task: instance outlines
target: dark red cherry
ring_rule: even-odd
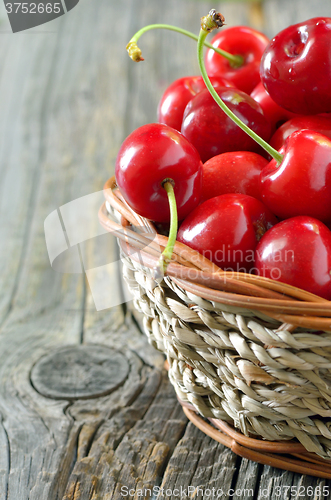
[[[260,81],[251,93],[250,96],[256,100],[260,105],[266,118],[268,119],[272,126],[272,130],[274,131],[285,122],[299,115],[294,114],[278,105],[271,97]]]
[[[209,159],[203,166],[203,177],[202,202],[213,197],[228,193],[239,193],[246,194],[261,200],[260,185],[260,178],[261,170],[268,164],[268,160],[261,156],[253,152],[247,151],[235,151],[221,154]]]
[[[292,112],[306,115],[327,112],[331,112],[331,18],[325,17],[319,17],[287,27],[275,36],[265,50],[261,60],[260,74],[263,84],[274,101],[279,105]]]
[[[212,157],[225,152],[232,151],[260,151],[259,147],[256,142],[252,139],[225,114],[206,89],[197,94],[188,104],[184,113],[181,131],[186,138],[197,148],[203,162],[205,162]],[[246,94],[238,89],[221,87],[215,89],[217,93],[230,109],[235,114],[247,125],[266,141],[270,138],[271,130],[270,124],[264,116],[261,107],[256,101]]]
[[[157,118],[159,123],[164,123],[180,131],[183,118],[183,114],[186,106],[193,97],[202,90],[206,88],[202,76],[187,76],[176,80],[166,89],[158,105]],[[211,77],[211,82],[214,87],[232,87],[232,84],[221,77]]]
[[[240,55],[243,59],[242,65],[236,66],[230,63],[226,58],[221,56],[211,49],[207,49],[205,62],[207,73],[211,76],[221,76],[232,82],[233,86],[247,93],[251,92],[260,80],[259,72],[261,57],[270,40],[262,33],[249,27],[243,26],[236,26],[224,29],[214,36],[211,42],[213,46],[224,50],[234,55]]]
[[[165,222],[169,221],[170,212],[168,198],[162,183],[170,178],[173,182],[177,205],[178,217],[180,221],[196,207],[200,200],[202,183],[202,164],[198,153],[194,146],[180,133],[174,129],[163,124],[154,123],[140,127],[130,134],[123,143],[117,156],[115,168],[116,182],[127,203],[141,216],[160,222]]]
[[[286,283],[305,290],[325,298],[331,300],[331,232],[324,224],[315,218],[304,216],[290,218],[275,225],[261,239],[256,249],[256,257],[255,261],[256,273],[262,276]]]
[[[323,115],[313,115],[308,116],[300,116],[293,118],[289,120],[279,127],[279,129],[275,132],[270,140],[270,145],[278,150],[284,144],[286,139],[294,132],[302,129],[306,129],[315,131],[324,135],[331,139],[331,116]]]
[[[318,219],[326,223],[331,222],[331,140],[325,136],[313,131],[304,129],[292,133],[286,140],[279,152],[284,156],[279,164],[274,159],[261,171],[261,193],[263,201],[275,215],[282,219],[293,217],[299,215],[307,215]]]
[[[278,222],[272,213],[258,200],[250,196],[242,194],[225,194],[210,199],[198,206],[182,223],[178,232],[177,240],[196,250],[222,268],[236,272],[247,272],[254,267],[254,252],[258,242],[266,231]]]

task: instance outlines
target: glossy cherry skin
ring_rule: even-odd
[[[253,140],[226,115],[218,105],[206,88],[195,96],[188,104],[185,110],[181,130],[183,134],[197,149],[203,162],[205,162],[212,157],[225,152],[232,151],[258,151],[260,146]],[[270,138],[271,130],[270,124],[264,116],[260,106],[249,96],[238,89],[222,87],[215,89],[217,93],[227,105],[240,119],[266,141]]]
[[[205,64],[207,72],[209,76],[221,76],[232,82],[233,86],[249,94],[254,88],[260,80],[259,71],[261,57],[270,40],[262,33],[249,27],[240,26],[223,29],[210,41],[214,47],[222,49],[234,55],[241,55],[244,59],[243,65],[239,67],[233,67],[229,61],[211,49],[207,49],[206,53]]]
[[[179,220],[181,220],[196,207],[200,200],[202,183],[202,164],[198,153],[192,144],[176,130],[163,124],[154,123],[140,127],[130,134],[123,143],[118,153],[115,168],[116,182],[127,203],[140,215],[149,219],[161,222],[169,221],[170,210],[166,192],[162,185],[163,181],[167,179],[173,179]]]
[[[253,90],[250,95],[255,101],[259,103],[263,111],[264,115],[269,121],[271,124],[273,132],[283,123],[298,115],[286,110],[280,106],[272,99],[267,91],[264,87],[261,80]]]
[[[198,206],[182,223],[178,232],[177,240],[196,250],[223,269],[232,270],[236,272],[248,272],[254,265],[254,252],[259,240],[266,231],[278,221],[261,202],[250,196],[242,194],[225,194],[210,199]]]
[[[289,136],[280,151],[284,155],[279,167],[274,159],[262,170],[260,179],[261,183],[261,192],[263,201],[275,215],[282,219],[302,215],[314,217],[326,223],[331,221],[331,140],[322,134],[304,129],[296,132]]]
[[[197,93],[206,88],[202,76],[187,76],[176,80],[165,90],[165,91],[158,105],[157,120],[160,123],[164,123],[180,131],[185,108],[188,103]],[[220,87],[232,87],[233,85],[225,79],[221,77],[211,77],[210,79],[214,88]]]
[[[221,154],[209,159],[203,166],[203,175],[202,202],[213,197],[228,193],[239,193],[249,195],[261,200],[260,185],[259,180],[262,169],[268,164],[268,160],[264,158],[256,153],[248,151],[235,151]]]
[[[312,19],[286,28],[273,38],[262,56],[260,71],[262,81],[273,100],[281,106],[295,113],[308,115],[331,111],[331,18],[321,18]]]
[[[311,115],[309,116],[300,116],[293,118],[286,122],[278,128],[270,140],[270,144],[276,149],[279,150],[284,143],[287,138],[294,132],[298,130],[305,129],[312,130],[320,133],[330,138],[331,140],[331,116]]]
[[[262,237],[256,249],[255,265],[257,274],[269,278],[286,283],[305,290],[330,300],[331,296],[331,232],[324,224],[315,218],[304,216],[297,216],[278,223],[267,232]]]

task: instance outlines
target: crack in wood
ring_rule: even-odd
[[[264,466],[261,464],[257,464],[257,471],[255,475],[256,479],[254,490],[254,494],[252,500],[257,500],[258,498],[259,486],[260,480],[263,470]],[[247,459],[243,459],[243,461],[246,460],[247,462]]]
[[[243,459],[239,456],[236,456],[235,468],[234,473],[232,477],[230,488],[231,490],[235,490],[239,474],[240,467],[242,460]]]
[[[160,440],[159,420],[164,409],[163,404],[160,404],[159,384],[166,382],[167,392],[167,398],[171,398],[172,403],[168,417],[178,417],[178,409],[174,411],[173,404],[178,407],[165,373],[162,378],[158,375],[156,380],[157,371],[147,382],[130,407],[125,407],[121,409],[107,421],[104,421],[96,433],[89,451],[89,455],[83,458],[75,466],[67,487],[65,499],[72,499],[73,484],[78,482],[76,477],[80,477],[80,499],[90,498],[87,493],[91,491],[103,498],[105,494],[104,488],[108,488],[106,493],[116,496],[123,485],[129,481],[134,481],[136,488],[140,484],[151,485],[159,482],[167,463],[170,452],[180,438],[186,425],[186,419],[179,408],[181,418],[179,422],[179,433],[175,431],[176,421],[167,419],[163,428],[164,438]],[[106,484],[93,481],[93,470],[97,471],[101,466],[106,467],[107,473],[103,471],[102,475],[107,477]],[[126,465],[131,456],[131,465]],[[87,463],[89,468],[88,475],[86,467]],[[169,436],[170,432],[173,437]]]
[[[104,420],[100,420],[92,424],[84,424],[79,435],[78,443],[77,458],[77,462],[88,456],[95,437],[98,431],[104,422]]]
[[[57,486],[54,493],[58,499],[62,499],[65,491],[68,480],[77,462],[78,451],[78,442],[81,429],[84,424],[77,425],[75,424],[71,430],[68,440],[68,445],[63,456],[62,462],[55,482]]]

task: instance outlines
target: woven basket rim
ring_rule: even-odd
[[[196,251],[181,243],[176,242],[172,260],[167,269],[166,275],[178,286],[200,298],[221,304],[231,305],[262,313],[285,324],[287,329],[299,326],[315,330],[331,331],[331,302],[306,291],[281,282],[247,273],[224,271]],[[135,213],[125,201],[117,187],[114,175],[105,183],[104,194],[106,201],[99,210],[99,218],[101,225],[119,239],[122,251],[128,256],[152,272],[158,261],[159,257],[167,242],[168,238],[158,233],[153,223]],[[120,223],[111,218],[108,210],[109,206],[121,216]]]

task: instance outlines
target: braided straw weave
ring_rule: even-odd
[[[220,420],[234,428],[245,437],[273,441],[293,440],[301,451],[313,453],[325,459],[331,459],[331,302],[299,289],[261,277],[243,273],[227,273],[193,250],[177,241],[172,261],[163,280],[154,280],[154,268],[167,240],[166,236],[158,234],[153,224],[139,216],[126,204],[116,186],[115,179],[111,178],[105,185],[106,202],[99,211],[100,223],[118,238],[122,255],[124,277],[134,297],[134,305],[144,316],[144,327],[150,343],[166,354],[169,366],[169,377],[183,406],[194,408],[203,417]]]

